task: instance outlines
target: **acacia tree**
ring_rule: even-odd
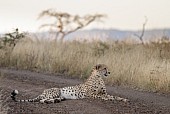
[[[105,15],[99,14],[89,15],[89,14],[84,16],[74,15],[72,15],[68,13],[62,12],[58,12],[52,9],[47,9],[49,10],[42,11],[39,15],[38,19],[43,18],[41,17],[47,16],[51,18],[55,18],[55,21],[53,23],[49,24],[44,24],[39,27],[41,28],[46,27],[50,27],[51,30],[56,30],[56,38],[61,40],[62,43],[64,39],[66,35],[67,35],[74,32],[87,26],[93,22],[96,21],[101,21],[100,19],[103,17],[105,17]]]

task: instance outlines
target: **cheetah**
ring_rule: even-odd
[[[22,100],[17,100],[16,97],[17,93],[18,95],[18,90],[13,90],[13,92],[11,94],[11,98],[16,102],[32,102],[49,103],[56,103],[60,102],[64,100],[71,99],[78,99],[89,98],[98,99],[116,101],[114,100],[120,101],[127,102],[130,100],[116,96],[109,95],[106,91],[106,87],[104,82],[103,77],[106,77],[110,75],[110,73],[106,65],[104,64],[96,64],[92,69],[91,75],[89,77],[83,84],[72,86],[60,88],[52,88],[44,90],[42,94],[41,94],[37,97],[32,99]]]

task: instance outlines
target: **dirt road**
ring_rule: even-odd
[[[3,96],[4,102],[5,100],[9,107],[8,113],[11,114],[47,114],[103,114],[170,114],[170,96],[168,95],[160,95],[155,93],[141,92],[130,89],[119,87],[115,87],[107,86],[108,93],[114,95],[116,95],[130,99],[130,103],[116,102],[96,100],[91,99],[75,100],[67,100],[60,103],[52,104],[29,103],[17,103],[12,101],[9,96],[11,91],[14,89],[18,89],[20,93],[19,94],[17,98],[22,99],[29,98],[33,98],[37,96],[39,94],[45,89],[53,87],[62,87],[71,85],[75,85],[83,82],[82,80],[70,78],[60,75],[53,74],[55,75],[50,74],[38,73],[28,71],[20,70],[4,69],[0,69],[0,72],[4,75],[0,83],[0,87],[3,91]]]

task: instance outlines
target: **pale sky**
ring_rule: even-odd
[[[53,8],[57,10],[58,11],[67,12],[73,14],[85,15],[86,14],[93,14],[98,13],[107,14],[107,18],[103,19],[104,23],[94,23],[85,29],[99,28],[104,29],[115,28],[123,30],[136,30],[141,29],[143,23],[145,19],[144,17],[147,16],[148,20],[148,22],[146,26],[147,29],[162,28],[170,28],[170,0],[0,0],[0,32],[4,32],[9,31],[17,27],[23,31],[39,31],[39,29],[38,29],[41,24],[46,22],[45,18],[41,20],[37,20],[38,14],[43,10],[50,9],[48,8]]]

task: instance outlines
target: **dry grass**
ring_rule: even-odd
[[[57,72],[67,74],[73,76],[78,76],[81,78],[86,78],[89,74],[91,70],[92,66],[98,63],[102,63],[107,64],[112,73],[110,77],[105,81],[109,84],[114,85],[123,85],[142,89],[147,90],[165,92],[170,92],[170,60],[169,62],[170,56],[170,43],[154,44],[143,45],[137,44],[132,44],[116,43],[112,41],[104,42],[106,43],[94,41],[90,43],[88,42],[84,42],[82,43],[74,41],[72,42],[66,42],[62,44],[56,43],[55,41],[37,40],[33,41],[29,39],[25,39],[25,41],[19,42],[16,46],[12,52],[10,49],[0,50],[0,65],[7,67],[14,67],[20,69],[27,69],[29,70],[40,71]]]
[[[7,114],[8,108],[8,107],[4,102],[2,99],[2,95],[3,97],[2,92],[1,90],[0,93],[0,114]]]
[[[8,109],[9,109],[7,104],[6,101],[7,99],[4,100],[3,90],[0,88],[0,114],[7,114]],[[1,79],[3,75],[4,74],[0,73],[0,81],[1,83]]]

